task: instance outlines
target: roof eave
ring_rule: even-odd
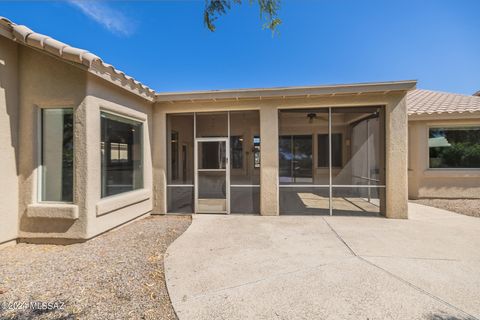
[[[472,119],[476,119],[480,118],[480,109],[479,111],[475,111],[453,112],[446,112],[424,113],[412,113],[408,114],[408,121],[417,121],[440,120],[451,120]]]
[[[169,93],[157,93],[155,97],[156,102],[196,101],[203,101],[208,100],[212,101],[234,99],[236,100],[243,99],[284,98],[289,97],[299,97],[328,96],[375,93],[386,94],[393,92],[397,92],[408,91],[416,88],[417,80],[407,80],[405,81],[379,82],[371,83],[364,83],[317,86],[289,87],[269,88],[247,89],[187,92]]]

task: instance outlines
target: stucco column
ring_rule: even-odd
[[[153,172],[153,207],[152,214],[166,214],[167,210],[167,151],[167,132],[166,113],[159,108],[153,107],[153,142],[152,146]]]
[[[399,99],[388,104],[386,108],[386,218],[408,218],[408,126],[407,109],[405,96],[403,94]]]
[[[261,186],[260,199],[260,211],[261,215],[279,215],[279,191],[278,187],[279,181],[278,138],[278,112],[276,106],[263,106],[260,110],[260,127],[261,147],[260,182]]]
[[[419,129],[417,123],[411,123],[408,128],[409,132],[409,139],[408,144],[409,148],[408,153],[409,160],[408,177],[408,194],[409,198],[414,199],[418,199],[418,177],[420,170],[421,161],[419,150]]]

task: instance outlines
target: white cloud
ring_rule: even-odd
[[[103,1],[93,0],[66,0],[72,5],[79,9],[87,16],[103,26],[110,31],[118,35],[128,36],[132,34],[134,30],[133,24],[130,19],[128,19],[126,15],[120,11],[113,8]]]

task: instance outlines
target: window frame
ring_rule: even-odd
[[[476,168],[467,168],[463,167],[453,168],[434,168],[430,167],[430,150],[429,143],[430,129],[447,129],[470,128],[480,128],[480,123],[469,123],[465,124],[457,123],[455,124],[435,124],[427,125],[425,133],[426,143],[426,167],[428,171],[442,171],[446,172],[463,171],[480,171],[480,167]]]
[[[36,202],[44,204],[72,204],[76,203],[76,196],[75,191],[76,187],[76,180],[75,141],[75,118],[76,114],[74,106],[37,106],[37,150],[36,154],[37,164],[37,172],[36,177],[37,181],[36,184],[37,188],[36,193]],[[72,126],[72,145],[73,151],[72,168],[73,172],[72,177],[72,201],[51,201],[43,199],[44,166],[43,151],[43,123],[44,115],[43,111],[49,109],[70,109],[72,112],[73,121]]]
[[[121,196],[126,194],[140,190],[145,189],[145,176],[146,178],[145,169],[145,144],[144,146],[145,138],[145,124],[147,120],[116,112],[106,108],[101,107],[99,111],[99,117],[98,117],[100,133],[98,138],[99,144],[98,143],[99,148],[98,150],[100,158],[98,164],[100,168],[100,199],[102,200],[117,196]],[[103,180],[102,167],[102,156],[101,152],[102,134],[101,126],[102,118],[102,114],[107,114],[107,119],[110,114],[114,118],[120,118],[139,123],[141,126],[140,142],[141,166],[142,180],[141,187],[131,190],[111,195],[102,196],[102,191],[103,187],[102,184]],[[109,118],[111,120],[113,118]]]

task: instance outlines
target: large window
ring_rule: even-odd
[[[72,202],[73,200],[73,134],[73,109],[42,109],[41,116],[41,184],[40,188],[41,192],[40,201],[65,202]]]
[[[101,115],[101,196],[104,197],[138,189],[143,188],[142,123],[114,115],[102,112]]]
[[[429,128],[429,162],[430,168],[453,168],[457,169],[466,168],[480,168],[480,126],[475,127]]]

